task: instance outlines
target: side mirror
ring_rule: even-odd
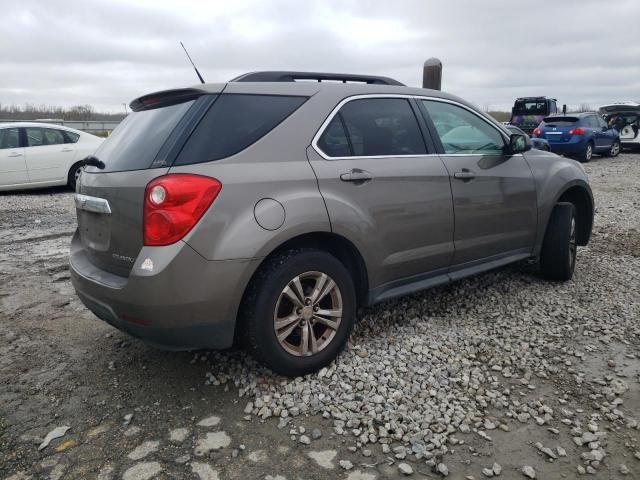
[[[527,136],[517,133],[513,133],[510,137],[508,145],[505,145],[505,154],[512,155],[524,152],[529,150],[532,148],[531,143],[527,141]]]

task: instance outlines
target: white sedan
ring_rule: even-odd
[[[82,168],[82,161],[85,157],[94,153],[104,139],[88,133],[55,124],[18,122],[14,123],[0,123],[0,191],[66,185],[73,189]]]

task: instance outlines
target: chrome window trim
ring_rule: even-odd
[[[325,160],[371,159],[386,158],[411,158],[441,156],[437,153],[406,155],[386,155],[364,156],[345,156],[335,157],[329,156],[321,150],[317,143],[324,132],[335,116],[343,106],[351,101],[370,98],[399,98],[436,101],[453,104],[466,110],[472,113],[478,117],[501,134],[506,143],[509,138],[501,129],[494,125],[477,112],[465,105],[453,100],[438,97],[410,94],[360,94],[347,97],[340,101],[337,106],[333,108],[314,136],[311,143],[312,148]],[[476,156],[483,154],[476,153],[448,154],[444,153],[443,155],[450,156]]]
[[[75,205],[77,209],[95,213],[111,214],[110,206],[108,200],[101,198],[89,196],[81,194],[75,194],[74,199]]]

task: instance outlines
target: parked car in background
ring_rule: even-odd
[[[557,113],[557,100],[541,96],[539,97],[527,97],[517,98],[513,104],[511,117],[509,123],[519,128],[530,135],[536,127],[540,124],[544,117]]]
[[[573,114],[549,116],[544,118],[542,122],[533,132],[533,137],[545,139],[549,142],[550,150],[555,153],[576,157],[579,161],[586,162],[590,161],[594,153],[615,157],[620,153],[621,145],[618,131],[607,124],[603,117],[595,112],[587,112]]]
[[[94,153],[104,139],[85,132],[53,124],[21,122],[0,124],[0,191],[66,185],[74,189],[81,170],[83,158]]]
[[[589,243],[595,205],[585,172],[576,162],[531,148],[524,136],[511,132],[464,100],[440,91],[407,87],[389,78],[303,72],[254,72],[223,84],[210,84],[149,94],[131,102],[132,112],[95,153],[94,164],[85,166],[75,196],[78,226],[70,247],[70,273],[80,300],[100,318],[118,328],[157,345],[173,349],[228,348],[236,341],[278,373],[295,376],[309,373],[333,361],[348,340],[359,305],[371,305],[529,258],[539,260],[542,276],[561,282],[573,277],[577,246]]]
[[[519,128],[513,125],[508,125],[504,126],[512,133],[517,133],[525,136],[530,141],[533,148],[536,149],[546,151],[550,151],[550,147],[548,141],[544,139],[535,137],[531,137],[524,132]]]
[[[612,127],[616,128],[620,134],[620,140],[622,148],[640,149],[640,104],[633,102],[627,102],[625,103],[618,103],[601,106],[598,111],[608,123]]]

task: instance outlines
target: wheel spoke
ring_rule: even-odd
[[[334,288],[336,284],[335,283],[332,279],[329,279],[329,280],[324,286],[322,290],[314,301],[315,304],[321,302],[324,297]]]
[[[310,336],[311,346],[311,350],[312,354],[313,354],[317,353],[319,349],[318,348],[317,340],[314,333],[313,327],[309,322],[308,327]]]
[[[305,296],[303,288],[301,284],[300,279],[299,277],[295,277],[290,283],[289,286],[293,286],[292,290],[297,296],[302,304],[304,304]]]
[[[315,312],[315,315],[327,317],[341,317],[342,315],[342,310],[340,309],[333,310],[325,309],[320,309]]]
[[[336,331],[339,325],[339,320],[334,320],[314,315],[314,317],[313,317],[317,323],[324,325],[329,328]]]
[[[302,330],[300,348],[300,354],[304,356],[308,354],[309,340],[309,323],[307,322],[306,324],[302,326]]]
[[[318,296],[320,293],[328,278],[326,274],[322,273],[317,279],[315,284],[314,289],[310,297],[313,303],[316,303],[318,300]]]
[[[282,293],[282,294],[287,296],[296,306],[303,307],[304,305],[303,300],[298,297],[290,287],[288,284],[284,289]]]
[[[293,323],[299,321],[299,315],[294,312],[288,316],[283,318],[280,318],[276,319],[275,323],[275,327],[277,331],[279,331],[289,326]]]
[[[287,328],[283,329],[279,334],[278,332],[277,337],[280,342],[283,342],[292,333],[294,329],[298,327],[298,324],[299,323],[295,322],[291,324]]]

